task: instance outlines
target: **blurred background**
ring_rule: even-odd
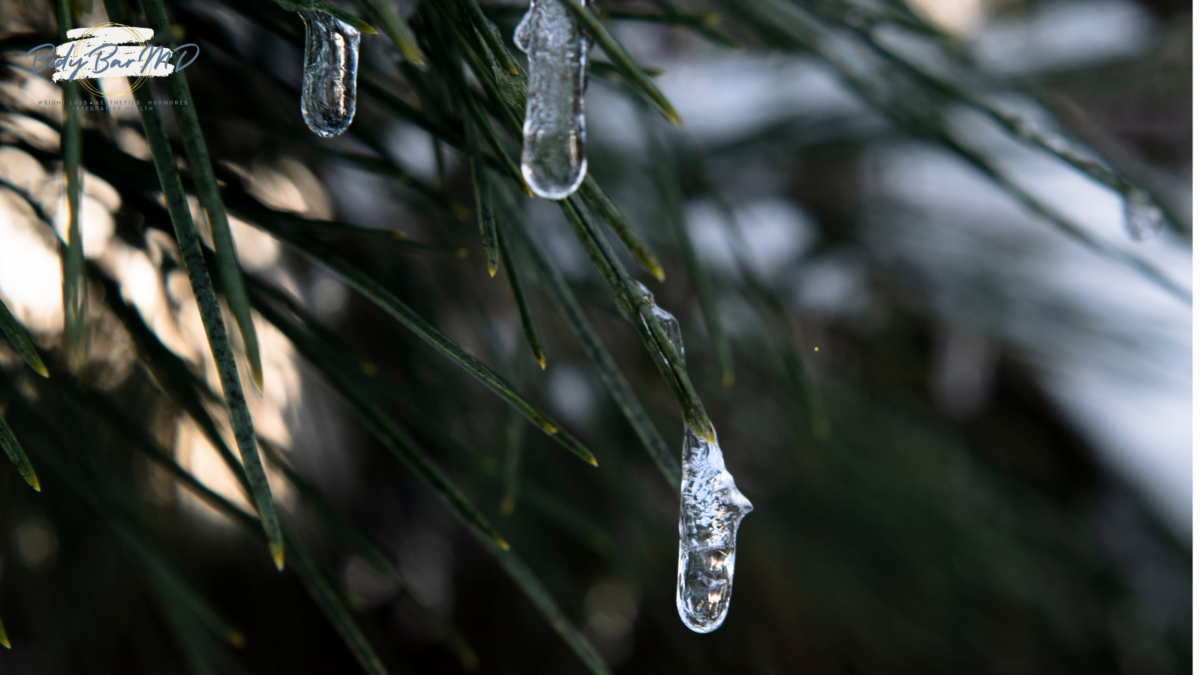
[[[596,49],[586,101],[589,170],[663,262],[662,284],[618,248],[628,268],[682,324],[690,376],[718,431],[728,467],[756,509],[742,524],[733,604],[724,626],[709,636],[687,631],[674,610],[678,496],[653,463],[515,238],[512,270],[523,279],[548,362],[543,372],[530,353],[509,281],[486,272],[466,159],[438,130],[462,128],[458,111],[435,107],[438,68],[417,72],[383,35],[363,35],[358,116],[345,136],[322,140],[304,128],[299,105],[303,26],[294,13],[268,0],[167,2],[174,37],[202,48],[186,73],[216,172],[246,208],[230,207],[241,268],[275,315],[256,314],[266,386],[245,386],[280,510],[389,672],[570,673],[1185,673],[1192,663],[1191,4],[1177,0],[718,0],[709,4],[599,1],[608,28],[651,73],[684,122],[671,128]],[[345,631],[293,573],[276,573],[258,537],[190,491],[134,446],[155,445],[214,492],[253,512],[193,408],[206,409],[229,441],[216,370],[154,178],[137,110],[84,110],[83,250],[90,264],[90,360],[72,373],[63,352],[60,239],[66,235],[60,87],[31,69],[30,47],[59,40],[54,3],[0,0],[0,295],[39,345],[53,377],[35,378],[7,343],[0,345],[0,407],[40,474],[43,492],[30,491],[15,470],[0,469],[0,612],[14,649],[0,653],[0,673],[362,673]],[[683,438],[678,405],[555,203],[524,198],[514,196],[500,220],[522,218],[547,252],[673,453]],[[332,273],[272,236],[259,223],[281,213],[314,228],[314,239],[347,258],[552,415],[596,454],[598,469],[581,462]],[[513,547],[508,559],[472,536],[453,510],[395,457],[306,349],[276,326],[278,317],[309,335],[318,355],[354,372],[354,386],[418,444]],[[1162,205],[1164,232],[1143,242],[1128,236],[1129,198],[1062,160],[1064,155],[1128,179]],[[425,0],[397,5],[435,62],[440,49]],[[508,45],[525,5],[483,3]],[[99,1],[74,24],[91,27],[110,20]],[[589,664],[565,633],[584,638],[603,662]],[[1126,262],[1130,252],[1162,271],[1157,280]],[[120,94],[125,81],[99,80],[105,94]],[[515,157],[520,139],[501,139]]]

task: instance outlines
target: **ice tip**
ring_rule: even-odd
[[[278,571],[283,571],[285,566],[285,562],[284,547],[282,542],[272,542],[269,546],[270,552],[275,565]]]

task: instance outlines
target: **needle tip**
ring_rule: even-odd
[[[269,547],[275,565],[278,571],[284,571],[284,550],[282,542],[277,542],[275,543],[271,543]]]
[[[514,512],[515,507],[513,499],[510,497],[506,497],[501,501],[500,510],[502,515],[509,516]]]
[[[231,645],[239,648],[245,645],[245,637],[238,631],[234,629],[228,629],[226,636]]]
[[[542,370],[545,370],[547,363],[545,357],[541,354],[536,354],[535,358]]]

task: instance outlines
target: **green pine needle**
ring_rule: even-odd
[[[37,492],[41,492],[41,485],[38,477],[21,445],[4,418],[0,415],[0,446],[18,470],[24,480]]]
[[[22,326],[12,314],[1,298],[0,301],[0,329],[29,366],[37,373],[43,377],[49,377],[49,373],[37,350]]]
[[[268,536],[268,547],[276,567],[282,570],[284,563],[284,543],[276,508],[255,442],[254,430],[214,287],[206,269],[200,241],[193,224],[190,211],[159,109],[153,102],[153,93],[147,86],[134,91],[154,165],[175,231],[178,244],[198,306],[203,325],[222,385],[227,411],[249,483],[254,503]],[[119,0],[104,0],[109,16],[119,23],[124,19],[124,10]]]

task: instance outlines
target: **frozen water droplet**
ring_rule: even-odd
[[[355,114],[356,98],[356,82],[359,52],[360,34],[358,30],[342,21],[323,12],[303,10],[300,15],[305,24],[306,31],[301,107],[303,117],[310,130],[323,137],[338,136],[348,128]]]
[[[707,633],[716,630],[724,621],[730,605],[736,556],[736,534],[742,519],[753,510],[752,504],[736,487],[733,477],[726,469],[719,443],[702,440],[685,425],[683,452],[683,474],[679,529],[680,538],[676,596],[677,609],[684,624],[697,633]],[[653,294],[639,283],[639,289],[652,306],[653,313],[669,339],[683,356],[683,345],[679,324],[673,315],[654,304]]]
[[[575,2],[579,0],[533,0],[527,13],[516,29],[513,42],[529,57],[529,80],[521,166],[523,176],[535,194],[546,199],[561,200],[572,194],[585,178],[587,168],[584,119],[584,93],[587,81],[588,57],[591,41],[563,1]]]
[[[528,53],[530,49],[531,36],[533,19],[536,0],[531,0],[530,8],[516,27],[514,31],[514,42],[519,49],[523,52]]]
[[[1147,192],[1136,189],[1126,196],[1124,207],[1126,228],[1131,237],[1136,240],[1146,240],[1155,237],[1164,229],[1165,219],[1162,209],[1155,204]]]
[[[657,305],[652,292],[643,284],[639,282],[635,282],[642,296],[650,303],[652,313],[681,358],[685,357],[685,351],[682,340],[682,334],[678,321],[674,316]],[[660,358],[669,365],[669,361],[665,354],[660,354]],[[646,319],[642,319],[644,326]]]
[[[737,488],[731,474],[726,470],[719,445],[699,438],[688,427],[685,431],[683,458],[683,475],[680,520],[680,538],[676,601],[678,612],[685,625],[695,632],[707,633],[717,629],[725,619],[731,600],[736,554],[736,534],[742,519],[753,510],[752,504]]]

